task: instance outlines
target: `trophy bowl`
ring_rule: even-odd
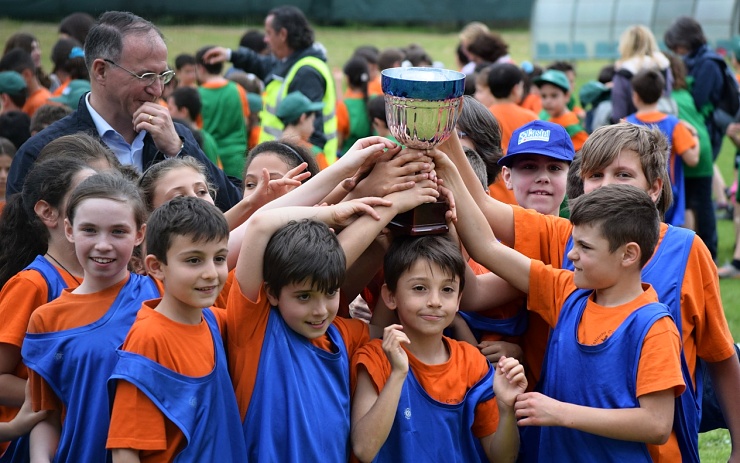
[[[419,150],[431,149],[448,139],[455,127],[463,101],[465,74],[456,71],[434,68],[411,68],[393,68],[382,71],[381,83],[385,101],[387,125],[392,134],[402,145]],[[416,235],[444,233],[448,231],[445,216],[448,206],[444,200],[436,203],[425,204],[395,217],[389,224],[397,233]]]
[[[417,149],[430,149],[448,139],[455,127],[461,106],[464,90],[465,74],[456,71],[434,68],[393,68],[382,71],[381,83],[385,100],[387,124],[393,136],[403,145]]]

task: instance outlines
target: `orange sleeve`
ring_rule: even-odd
[[[375,79],[370,81],[368,85],[368,94],[370,97],[375,96],[383,96],[381,80],[380,75]]]
[[[678,155],[680,155],[697,145],[697,141],[686,126],[682,123],[678,123],[674,128],[672,142],[672,152]]]
[[[577,152],[581,150],[582,147],[588,138],[588,134],[585,130],[581,130],[570,137],[574,146],[574,150]]]
[[[134,385],[124,380],[118,380],[116,387],[106,448],[111,449],[124,448],[145,451],[164,451],[167,447],[166,419],[164,415],[146,395]]]
[[[229,271],[223,288],[222,289],[213,305],[216,307],[223,308],[225,309],[227,306],[228,296],[231,289],[235,280],[235,268]]]
[[[565,249],[572,231],[572,225],[569,220],[563,218],[541,214],[535,211],[522,208],[518,206],[512,206],[514,214],[514,222],[515,236],[514,249],[533,259],[540,260],[557,268],[562,265]]]
[[[672,319],[668,317],[664,317],[655,322],[648,332],[644,340],[638,367],[636,390],[636,395],[639,397],[643,395],[673,388],[676,398],[684,391],[685,385],[681,370],[680,355],[681,343],[676,326]]]
[[[689,369],[694,375],[696,366],[696,356],[708,362],[718,362],[730,358],[734,353],[733,338],[728,326],[722,304],[716,267],[707,248],[698,236],[695,236],[686,267],[681,293],[682,334],[683,346]]]
[[[342,140],[346,140],[348,138],[350,130],[350,126],[348,110],[343,100],[339,100],[336,104],[337,131],[337,132],[342,138]]]
[[[0,295],[0,329],[0,342],[21,347],[32,313],[36,309],[47,302],[48,294],[48,287],[46,281],[40,273],[34,270],[25,270],[14,276],[3,286]]]
[[[245,417],[256,381],[257,370],[271,308],[263,285],[256,301],[252,301],[243,295],[237,281],[235,279],[227,301],[227,346],[230,375],[231,374],[241,418]]]
[[[357,350],[370,341],[369,328],[367,324],[359,320],[337,317],[333,322],[334,326],[338,329],[347,349],[348,355],[351,360],[354,354]]]
[[[548,265],[536,260],[531,261],[529,284],[530,290],[528,296],[528,309],[540,315],[551,327],[555,327],[563,304],[567,298],[576,288],[573,282],[573,272],[567,270],[555,269]]]
[[[531,111],[535,113],[535,114],[539,114],[542,110],[542,103],[540,95],[535,93],[529,93],[521,103],[522,107]]]
[[[248,141],[249,145],[249,149],[253,148],[254,147],[258,144],[259,144],[259,139],[261,132],[261,126],[257,125],[250,128],[249,139]]]
[[[51,92],[47,89],[42,87],[28,97],[23,107],[22,106],[22,111],[30,117],[32,117],[39,108],[44,105],[51,96]]]

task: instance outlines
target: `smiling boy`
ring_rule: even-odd
[[[119,360],[111,377],[115,390],[107,446],[112,452],[114,462],[169,462],[176,458],[213,461],[246,461],[246,451],[241,431],[237,405],[230,379],[222,337],[225,332],[225,311],[209,307],[214,303],[226,280],[228,272],[226,261],[229,230],[223,214],[213,205],[195,197],[176,197],[155,210],[147,224],[147,255],[145,262],[149,274],[164,285],[163,297],[143,304],[119,354]]]

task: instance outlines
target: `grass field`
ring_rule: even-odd
[[[371,44],[381,49],[392,46],[399,47],[414,43],[423,46],[434,60],[439,60],[452,69],[455,65],[454,53],[457,43],[457,33],[436,33],[427,29],[375,28],[364,28],[359,26],[344,28],[317,28],[316,38],[327,48],[330,66],[340,69],[357,46]],[[248,28],[213,24],[204,25],[168,26],[161,27],[169,46],[170,60],[174,62],[174,56],[184,52],[193,53],[202,46],[211,44],[232,47],[237,46],[240,36]],[[51,48],[58,37],[56,24],[15,21],[0,19],[0,44],[4,44],[7,37],[16,32],[23,31],[32,33],[41,41],[44,69],[48,72],[51,68],[49,57]],[[727,461],[730,449],[728,432],[721,430],[700,435],[701,461],[709,463]],[[740,339],[740,280],[721,281],[722,298],[729,325],[735,339]],[[531,59],[530,34],[525,30],[502,30],[501,34],[510,45],[510,53],[517,62]],[[731,258],[734,241],[734,234],[731,221],[719,221],[719,259],[720,264]],[[577,62],[578,83],[582,84],[596,76],[600,68],[609,63],[600,59]],[[718,163],[728,184],[732,181],[732,160],[734,156],[734,147],[727,141],[718,159]],[[260,24],[252,28],[262,28]]]

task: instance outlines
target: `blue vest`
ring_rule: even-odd
[[[296,333],[284,322],[277,309],[273,307],[270,312],[259,362],[255,386],[243,424],[249,462],[304,462],[313,461],[347,463],[350,453],[350,413],[349,360],[346,347],[337,328],[333,324],[328,328],[327,334],[337,352],[328,352],[315,346],[306,338]]]
[[[492,400],[494,395],[492,387],[493,375],[493,368],[489,368],[487,374],[476,383],[466,394],[462,402],[455,404],[447,404],[439,402],[430,397],[418,382],[410,369],[404,384],[392,428],[386,441],[373,462],[407,462],[428,461],[451,462],[488,462],[487,458],[479,439],[473,435],[471,428],[475,417],[475,408],[479,403]]]
[[[566,299],[555,327],[551,334],[543,369],[542,393],[559,401],[591,407],[615,409],[640,407],[636,392],[637,371],[644,338],[657,319],[671,316],[666,306],[659,303],[648,304],[630,314],[607,340],[597,345],[586,345],[579,343],[577,337],[578,327],[592,290],[577,290]],[[541,427],[540,432],[539,451],[543,461],[652,462],[646,444],[612,439],[564,427]]]
[[[646,123],[637,119],[634,113],[625,119],[634,125],[655,126],[667,137],[669,148],[669,161],[668,170],[670,177],[673,199],[672,204],[665,214],[664,222],[677,226],[683,226],[685,222],[685,186],[683,168],[683,160],[678,156],[671,156],[671,145],[675,128],[679,123],[679,119],[671,115],[656,123]]]
[[[56,299],[67,286],[66,283],[56,268],[42,255],[38,255],[24,270],[35,270],[43,277],[48,287],[48,292],[47,303]],[[0,463],[16,463],[27,462],[30,460],[29,449],[29,439],[27,434],[13,440],[0,459]]]
[[[178,463],[195,462],[246,462],[246,450],[240,426],[240,417],[229,373],[224,347],[215,316],[209,309],[203,309],[203,317],[209,326],[213,339],[215,364],[213,370],[206,376],[192,377],[179,374],[142,355],[118,350],[119,359],[109,382],[111,387],[118,378],[133,384],[150,398],[163,414],[183,432],[187,441],[185,448],[173,460]]]
[[[682,285],[689,255],[693,244],[695,233],[690,230],[678,227],[669,226],[663,239],[651,259],[642,270],[642,280],[652,285],[658,295],[659,302],[667,305],[682,337],[682,320],[680,304]],[[694,384],[683,350],[681,354],[681,366],[686,388],[683,394],[676,399],[676,407],[674,415],[674,428],[684,462],[699,462],[698,441],[699,426],[701,419],[703,376],[699,370],[704,364],[697,358],[696,388]],[[567,243],[562,268],[573,270],[573,264],[566,256],[573,246],[572,236]]]
[[[104,317],[88,325],[57,332],[39,333],[27,333],[22,348],[22,354],[25,364],[44,378],[65,406],[66,414],[54,462],[106,462],[105,446],[110,418],[106,382],[117,361],[116,350],[123,342],[143,301],[160,297],[160,292],[151,278],[132,273]]]
[[[528,326],[528,314],[525,301],[515,315],[509,318],[497,319],[487,317],[476,312],[469,312],[459,311],[458,313],[465,321],[478,341],[480,342],[482,335],[486,333],[494,333],[505,336],[521,336],[526,330]]]

